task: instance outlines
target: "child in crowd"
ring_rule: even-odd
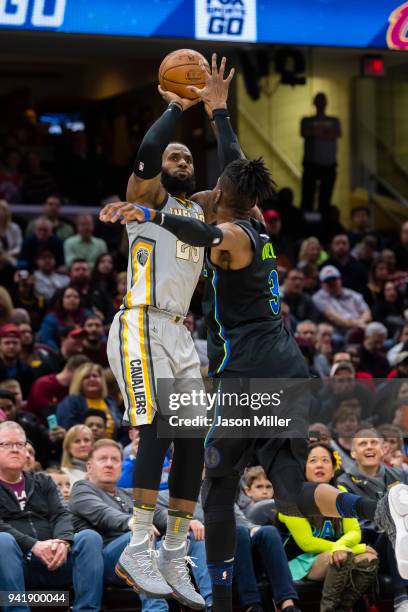
[[[58,488],[61,495],[65,503],[69,503],[71,488],[70,479],[68,475],[59,467],[49,467],[46,471],[50,476]]]

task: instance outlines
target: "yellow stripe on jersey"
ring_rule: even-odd
[[[143,379],[146,398],[147,418],[147,422],[151,423],[153,404],[151,388],[151,382],[149,376],[149,368],[147,352],[148,348],[148,344],[146,341],[145,320],[144,313],[145,315],[144,306],[139,306],[138,324],[140,348],[142,365]],[[147,344],[147,350],[145,349]]]
[[[129,409],[130,421],[131,425],[136,426],[136,403],[132,387],[130,362],[129,355],[129,327],[127,319],[129,312],[126,308],[123,313],[123,342],[124,364],[124,370],[126,382],[129,391],[128,396],[130,403]]]

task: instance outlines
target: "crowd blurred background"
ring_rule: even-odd
[[[85,529],[80,520],[89,491],[80,489],[84,480],[104,487],[92,474],[92,460],[107,447],[119,462],[113,482],[113,491],[130,490],[132,466],[137,459],[137,429],[126,430],[121,424],[123,401],[107,361],[106,343],[109,326],[126,293],[127,237],[122,225],[104,225],[98,220],[97,211],[82,204],[98,196],[100,204],[121,199],[109,189],[123,192],[124,184],[109,184],[109,168],[102,159],[87,158],[85,132],[71,138],[72,151],[47,162],[37,153],[50,137],[26,126],[9,132],[2,142],[0,177],[0,421],[20,424],[28,440],[25,471],[47,472],[59,487],[62,504],[70,504],[77,532]],[[370,496],[383,494],[391,482],[405,482],[408,466],[408,220],[393,233],[374,227],[370,208],[364,205],[352,207],[349,226],[342,226],[339,210],[330,203],[314,215],[297,201],[290,187],[281,187],[274,200],[263,203],[265,225],[273,243],[280,280],[282,317],[300,348],[316,386],[310,406],[310,434],[312,442],[308,479],[338,480],[350,490],[358,477],[371,480]],[[294,524],[289,518],[273,512],[273,490],[261,469],[251,468],[243,477],[239,503],[245,514],[238,517],[237,577],[238,600],[243,610],[261,610],[261,596],[253,594],[259,574],[254,573],[254,587],[241,577],[247,536],[264,555],[274,541],[272,558],[264,557],[264,566],[277,604],[284,595],[294,600],[298,597],[296,579],[324,581],[321,609],[331,610],[328,553],[333,554],[351,526],[313,529],[314,545],[297,537],[311,526]],[[364,563],[387,564],[388,574],[390,551],[373,528],[362,525],[353,542],[355,559],[362,553]],[[200,280],[185,323],[194,338],[204,377],[207,373],[206,329],[201,310],[202,284]],[[408,599],[405,583],[399,577],[393,565],[394,608],[403,611]],[[202,574],[194,576],[211,610],[211,592]],[[202,515],[192,521],[192,539],[203,540]],[[96,515],[85,524],[106,537]],[[163,468],[162,491],[166,491],[171,451]],[[164,603],[142,601],[143,609],[161,610]],[[282,552],[276,543],[285,532],[287,545]],[[40,210],[34,217],[30,212],[32,203]],[[370,593],[366,584],[358,595]],[[132,511],[127,498],[126,517]],[[7,429],[0,431],[0,437],[9,435]],[[205,556],[201,568],[205,574]]]

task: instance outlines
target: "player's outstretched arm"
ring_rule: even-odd
[[[174,128],[183,112],[198,102],[200,100],[190,100],[182,98],[170,92],[166,92],[159,87],[159,92],[168,103],[168,107],[150,128],[146,134],[140,146],[135,162],[133,172],[128,181],[126,197],[128,201],[132,202],[138,201],[153,209],[161,204],[165,196],[165,191],[160,181],[160,177],[162,165],[162,155],[172,136]]]
[[[250,240],[245,231],[240,227],[232,223],[225,223],[218,226],[208,224],[197,219],[155,211],[141,205],[129,203],[115,203],[117,207],[116,212],[109,220],[113,222],[120,220],[122,224],[132,221],[136,221],[140,223],[151,222],[160,226],[172,233],[182,242],[199,247],[209,247],[233,253],[251,249]]]
[[[234,68],[231,69],[227,77],[224,78],[226,66],[226,57],[222,58],[219,69],[217,63],[217,54],[212,54],[211,73],[208,73],[203,63],[200,64],[205,76],[205,86],[201,89],[191,86],[188,88],[192,91],[204,102],[207,112],[211,113],[215,127],[218,149],[218,155],[222,171],[231,161],[244,157],[236,135],[233,130],[230,121],[227,105],[229,87],[235,72]]]

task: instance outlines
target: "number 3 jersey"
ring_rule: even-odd
[[[172,234],[158,225],[151,223],[142,223],[133,222],[126,224],[129,241],[129,257],[127,275],[127,284],[128,290],[124,300],[122,308],[130,309],[142,305],[149,305],[176,315],[186,316],[189,308],[192,296],[202,270],[203,260],[203,249],[198,247],[192,247],[180,241]],[[188,200],[184,200],[168,195],[166,203],[160,210],[164,212],[204,220],[203,210],[199,204]]]
[[[224,270],[212,263],[210,257],[210,249],[206,249],[204,268],[206,284],[203,308],[208,331],[209,376],[219,376],[273,378],[308,377],[308,372],[302,355],[292,336],[283,325],[280,308],[280,295],[275,253],[270,238],[267,234],[264,226],[258,221],[252,219],[233,221],[249,235],[253,251],[253,260],[247,267],[237,270]]]

